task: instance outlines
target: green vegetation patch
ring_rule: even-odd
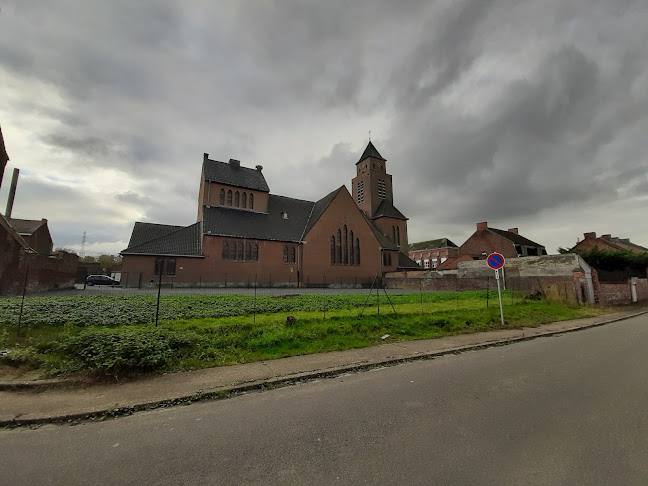
[[[371,346],[386,342],[439,337],[455,334],[502,328],[496,299],[485,309],[485,295],[462,293],[458,302],[456,294],[426,294],[421,313],[421,295],[413,294],[390,297],[396,311],[385,301],[379,316],[375,301],[359,316],[367,295],[336,296],[327,299],[327,318],[323,317],[322,296],[303,296],[291,298],[262,297],[256,304],[266,311],[255,316],[243,312],[251,302],[247,296],[175,296],[166,298],[165,305],[173,302],[179,318],[171,318],[172,313],[165,314],[158,328],[153,327],[151,309],[143,304],[148,316],[148,324],[126,319],[119,313],[111,321],[107,315],[99,319],[93,318],[83,298],[74,307],[65,301],[66,316],[60,315],[59,302],[49,298],[29,303],[31,309],[51,305],[50,314],[42,322],[32,318],[19,338],[15,323],[0,324],[0,363],[40,370],[48,376],[83,372],[98,376],[120,376],[137,373],[183,370],[225,365],[304,354]],[[592,316],[603,312],[600,308],[570,306],[542,301],[521,300],[514,304],[509,295],[505,310],[505,328],[537,325],[548,322]],[[93,310],[95,314],[114,308],[122,297],[113,297],[104,301],[105,307]],[[125,299],[136,304],[146,302],[146,296],[129,296]],[[227,303],[224,310],[217,307],[218,301]],[[201,316],[208,311],[219,317]],[[287,315],[294,316],[294,322],[287,322]],[[386,334],[391,336],[385,341],[380,338]],[[145,311],[129,309],[134,314]]]

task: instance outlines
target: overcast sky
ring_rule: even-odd
[[[574,245],[584,232],[611,233],[648,247],[648,1],[618,0],[258,1],[0,0],[0,121],[10,159],[0,194],[0,211],[4,212],[12,167],[21,169],[13,217],[29,219],[48,218],[55,245],[79,250],[83,232],[87,231],[87,253],[118,252],[126,247],[135,220],[187,226],[195,221],[203,151],[216,160],[240,159],[243,166],[261,165],[272,193],[315,201],[353,178],[358,159],[371,136],[393,176],[395,206],[409,217],[409,242],[446,237],[460,244],[475,231],[475,222],[486,221],[494,228],[519,227],[521,234],[546,246],[549,252]]]

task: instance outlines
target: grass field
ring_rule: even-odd
[[[454,334],[502,328],[496,294],[491,294],[490,307],[486,308],[486,292],[463,292],[459,294],[450,293],[408,294],[382,297],[379,316],[375,293],[367,302],[367,295],[327,295],[307,295],[284,297],[215,296],[185,295],[164,296],[161,302],[159,327],[154,327],[156,301],[154,296],[139,295],[115,296],[37,297],[26,298],[19,337],[17,325],[21,299],[0,299],[0,351],[0,363],[37,369],[48,375],[83,373],[118,376],[133,373],[182,370],[225,365],[304,354],[370,346],[382,343],[381,336],[390,335],[386,342],[437,337]],[[505,327],[535,326],[543,323],[602,314],[601,308],[569,306],[542,301],[524,299],[507,292],[503,295]],[[286,322],[287,315],[294,317],[294,323]]]

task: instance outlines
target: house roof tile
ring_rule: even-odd
[[[441,239],[429,240],[423,242],[413,243],[409,245],[409,251],[420,251],[436,249],[452,247],[457,249],[457,245],[447,238],[439,238]]]
[[[24,235],[31,235],[42,226],[47,224],[47,220],[30,220],[11,218],[7,218],[12,226],[19,234]]]
[[[488,227],[488,230],[510,241],[515,244],[528,246],[541,247],[545,247],[539,244],[516,233],[508,231]]]

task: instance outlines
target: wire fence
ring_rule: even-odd
[[[70,325],[74,326],[136,324],[150,323],[157,326],[162,322],[221,318],[243,323],[263,324],[298,319],[325,319],[424,314],[461,310],[500,309],[497,284],[494,278],[472,279],[464,281],[457,279],[441,282],[437,279],[413,279],[407,283],[409,288],[391,288],[394,283],[377,276],[364,282],[346,285],[335,283],[315,287],[298,284],[279,287],[269,281],[261,281],[251,276],[249,283],[214,286],[185,287],[174,284],[173,280],[164,276],[156,282],[138,287],[100,285],[88,286],[79,283],[75,289],[0,299],[0,322],[6,326],[15,326],[19,334],[27,328],[52,325]],[[568,281],[545,285],[540,282],[510,279],[507,288],[502,289],[502,304],[504,308],[529,300],[548,295],[558,301],[580,305],[579,289]]]

